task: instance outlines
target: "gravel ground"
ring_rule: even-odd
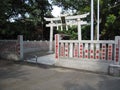
[[[120,90],[120,79],[119,77],[115,77],[104,75],[92,73],[80,71],[68,69],[62,68],[52,67],[48,66],[31,64],[27,63],[21,63],[10,61],[0,60],[0,90]]]

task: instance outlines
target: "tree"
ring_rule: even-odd
[[[100,31],[101,37],[99,38],[104,39],[114,39],[114,36],[119,35],[120,35],[120,25],[119,27],[120,21],[119,23],[120,17],[120,4],[119,0],[100,0]],[[73,15],[76,14],[82,14],[88,12],[90,12],[90,1],[92,0],[52,0],[52,2],[54,5],[58,5],[58,6],[62,7],[63,11],[63,13],[67,12],[67,13],[71,10],[73,11]],[[94,33],[95,31],[95,35],[94,40],[96,37],[96,33],[97,17],[97,0],[94,0],[94,27],[95,25],[94,29],[95,27]],[[88,20],[90,20],[90,17],[88,17]],[[87,29],[86,31],[88,31]]]
[[[12,36],[17,36],[18,34],[22,34],[27,39],[40,39],[42,38],[38,38],[41,34],[43,37],[44,32],[43,29],[45,29],[45,24],[44,17],[52,16],[51,15],[50,11],[51,13],[52,8],[51,4],[49,4],[48,0],[2,0],[0,4],[0,24],[1,22],[0,27],[0,37],[1,39],[6,38],[15,38]]]

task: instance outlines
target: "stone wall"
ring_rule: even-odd
[[[18,60],[17,51],[17,40],[0,40],[0,58],[11,60]]]
[[[49,41],[24,41],[23,46],[23,52],[25,53],[39,51],[49,51]],[[54,42],[53,44],[53,48],[54,48]],[[53,50],[54,50],[55,49],[53,49]]]

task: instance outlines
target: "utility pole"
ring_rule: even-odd
[[[94,35],[93,37],[94,33],[93,35],[94,31],[93,33],[94,27],[94,20],[93,16],[94,12],[93,14],[94,10],[94,5],[93,0],[91,0],[91,40],[93,40]]]
[[[99,17],[100,15],[99,16],[100,12],[99,14],[100,10],[99,5],[99,0],[98,0],[97,5],[97,40],[99,40]]]

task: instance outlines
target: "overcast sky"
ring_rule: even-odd
[[[52,14],[55,18],[56,17],[60,16],[60,14],[62,10],[60,7],[53,5],[52,8],[53,6]],[[51,2],[51,0],[47,0],[51,3],[49,4],[53,4]]]
[[[60,16],[61,10],[61,8],[57,6],[51,6],[53,7],[52,14],[55,18],[56,17]]]

